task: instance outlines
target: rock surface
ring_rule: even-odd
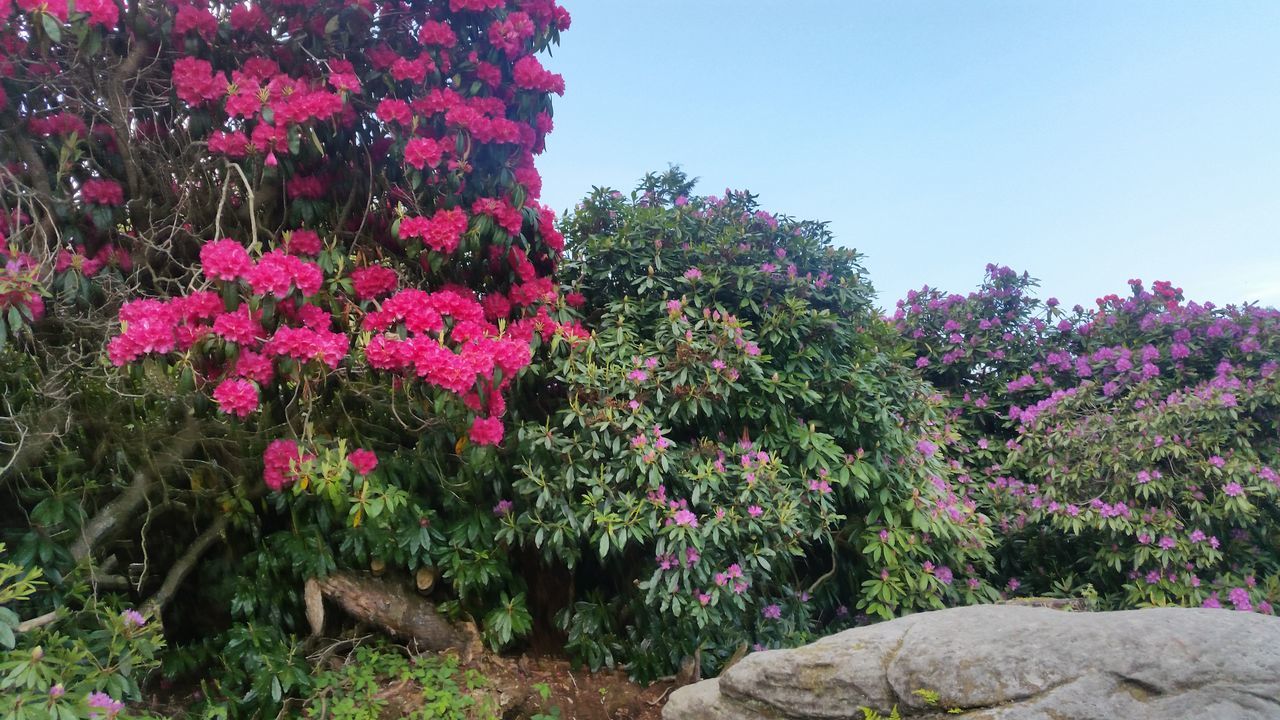
[[[801,648],[753,653],[719,677],[674,691],[663,713],[665,720],[742,720],[758,718],[808,720],[863,719],[863,706],[887,714],[896,705],[904,718],[992,720],[1170,720],[1178,718],[1280,719],[1280,618],[1223,610],[1163,608],[1101,613],[1075,613],[1035,607],[977,606],[918,614],[837,634]],[[915,691],[934,691],[940,700],[932,706]],[[958,707],[963,714],[946,713]]]

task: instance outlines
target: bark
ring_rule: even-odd
[[[434,604],[421,597],[407,582],[400,582],[390,577],[376,578],[366,574],[340,571],[316,581],[323,595],[356,619],[372,624],[393,635],[416,642],[423,650],[438,651],[452,648],[470,651],[479,638],[472,627],[452,624],[436,611]]]
[[[143,473],[138,473],[122,494],[103,507],[82,529],[80,537],[71,545],[70,552],[73,560],[78,563],[90,556],[95,547],[133,519],[137,510],[142,507],[153,486],[151,477]]]

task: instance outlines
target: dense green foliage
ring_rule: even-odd
[[[79,717],[96,710],[102,713],[115,706],[114,698],[137,700],[141,698],[140,680],[158,665],[158,654],[164,645],[159,628],[135,611],[118,612],[108,603],[102,603],[89,596],[85,587],[69,588],[81,609],[67,617],[30,618],[31,628],[23,628],[19,617],[30,608],[33,597],[46,585],[40,568],[25,568],[8,562],[0,543],[0,718],[19,720],[60,720]]]
[[[825,225],[769,215],[745,192],[718,198],[693,197],[684,176],[674,171],[648,177],[631,199],[603,189],[592,193],[566,225],[572,262],[564,274],[580,297],[590,340],[561,346],[546,380],[566,396],[545,419],[523,424],[517,474],[500,538],[535,546],[544,556],[578,570],[575,603],[562,617],[573,653],[594,665],[625,658],[642,678],[665,674],[697,650],[708,672],[743,644],[773,647],[849,621],[856,612],[879,617],[993,598],[984,581],[990,531],[952,485],[953,472],[929,449],[939,416],[925,387],[898,357],[896,337],[871,304],[871,289],[854,251],[834,247]]]

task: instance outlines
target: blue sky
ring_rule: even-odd
[[[545,200],[559,211],[570,207],[595,184],[630,191],[645,172],[677,163],[700,180],[699,192],[717,195],[726,187],[751,189],[769,211],[829,221],[839,243],[861,251],[884,306],[923,283],[965,293],[979,283],[986,262],[1000,262],[1040,278],[1042,294],[1089,305],[1097,295],[1124,291],[1129,277],[1173,280],[1191,299],[1280,305],[1280,2],[1070,0],[807,1],[803,0],[564,0],[574,24],[545,65],[566,77],[567,93],[556,105],[556,129],[541,159]]]

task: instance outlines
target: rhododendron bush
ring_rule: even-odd
[[[552,278],[563,244],[551,211],[539,203],[541,181],[533,163],[553,126],[551,98],[564,92],[563,81],[537,58],[571,22],[554,0],[420,0],[404,3],[271,0],[263,2],[23,2],[0,2],[0,338],[9,353],[34,358],[30,374],[5,390],[57,379],[65,413],[115,417],[124,428],[88,438],[66,421],[31,445],[28,419],[42,415],[39,393],[14,410],[4,440],[26,453],[3,469],[46,482],[63,504],[79,492],[89,517],[45,509],[47,529],[28,545],[62,555],[65,570],[111,558],[147,562],[148,573],[217,576],[217,567],[180,562],[190,526],[231,517],[243,550],[284,532],[296,544],[275,581],[288,584],[339,565],[383,561],[407,569],[438,565],[454,583],[459,609],[480,610],[499,577],[457,553],[481,552],[475,522],[497,522],[473,500],[507,431],[506,400],[540,344],[582,331],[563,322],[562,302]],[[108,542],[157,518],[144,508],[167,497],[170,546],[119,551]],[[121,434],[145,424],[191,431],[189,441],[174,434],[166,463]],[[90,483],[52,468],[53,449],[88,455],[96,441],[101,477]],[[298,610],[298,585],[275,604],[241,602],[235,612],[247,618]],[[131,594],[154,589],[143,580],[123,578]],[[162,610],[175,593],[166,583],[153,609]],[[64,547],[78,533],[88,546]]]
[[[881,617],[994,597],[986,582],[990,529],[935,449],[941,424],[927,389],[896,356],[894,333],[876,314],[856,253],[835,248],[825,225],[769,215],[746,192],[694,198],[682,173],[650,176],[631,198],[600,189],[585,201],[567,225],[575,260],[565,277],[595,334],[586,342],[562,345],[549,372],[567,401],[545,418],[520,425],[521,457],[509,497],[494,508],[503,525],[500,537],[534,546],[572,569],[573,602],[561,616],[573,654],[593,665],[626,660],[640,677],[664,676],[692,657],[711,674],[740,647],[775,647],[870,616]]]
[[[1008,589],[1024,593],[1096,593],[1102,606],[1188,605],[1272,612],[1280,593],[1280,311],[1254,306],[1218,306],[1187,301],[1171,283],[1131,281],[1128,297],[1106,296],[1090,311],[1078,306],[1067,314],[1053,298],[1041,303],[1028,293],[1034,281],[993,265],[981,290],[963,297],[926,289],[900,301],[895,321],[916,350],[916,365],[928,380],[948,392],[953,407],[945,451],[999,525],[1001,579]]]

